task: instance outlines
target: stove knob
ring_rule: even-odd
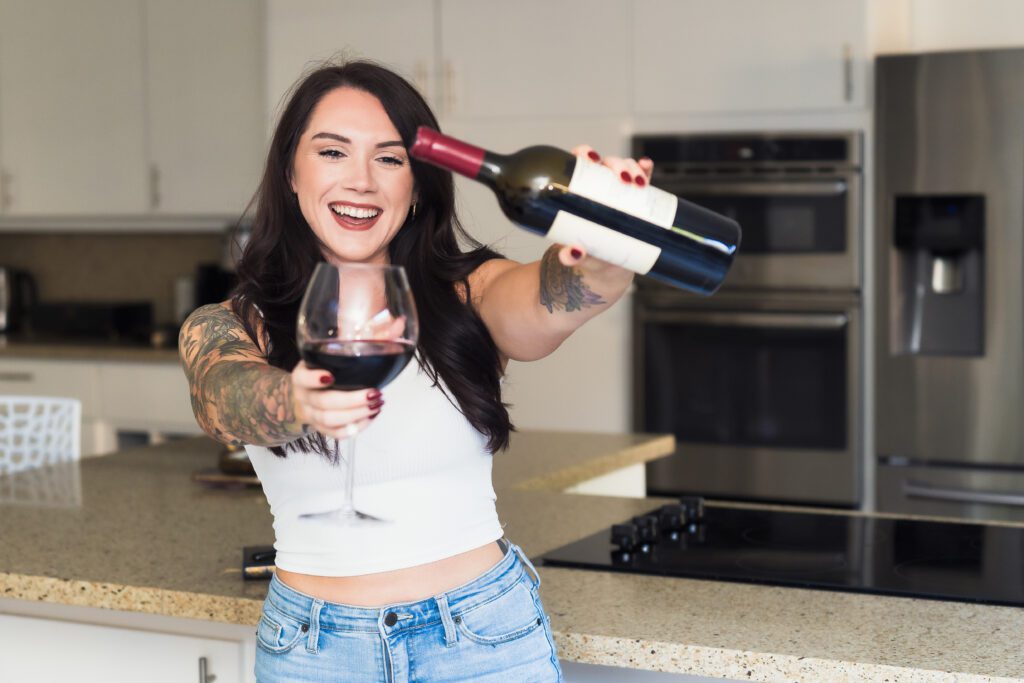
[[[704,502],[702,497],[698,496],[684,496],[680,498],[680,503],[685,510],[687,522],[691,524],[696,523],[701,523],[704,518]]]
[[[671,532],[681,530],[686,522],[686,516],[685,509],[682,505],[676,504],[669,504],[661,507],[658,512],[659,523],[662,530]]]
[[[639,539],[642,544],[652,544],[657,543],[659,535],[659,530],[658,519],[652,515],[646,515],[644,516],[638,516],[633,518],[633,522],[637,526]]]
[[[629,551],[635,549],[639,543],[638,532],[637,526],[634,523],[614,524],[611,529],[611,543],[623,551]]]

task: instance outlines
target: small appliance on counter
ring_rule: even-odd
[[[1024,528],[1007,526],[770,510],[706,505],[698,498],[683,498],[679,504],[667,505],[555,550],[542,557],[544,566],[562,567],[866,593],[1024,607]]]
[[[153,319],[153,305],[149,302],[75,302],[41,302],[34,305],[31,316],[31,339],[41,341],[80,341],[148,345],[154,328]]]
[[[0,335],[22,332],[26,325],[26,319],[31,313],[33,307],[38,299],[38,290],[36,282],[32,275],[25,271],[0,266]]]

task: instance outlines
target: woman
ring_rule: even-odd
[[[402,680],[551,681],[562,680],[550,629],[538,597],[536,572],[517,547],[503,540],[491,485],[491,456],[507,446],[512,428],[499,388],[507,360],[534,360],[553,352],[576,328],[617,301],[632,281],[630,272],[590,258],[576,246],[552,247],[539,262],[519,265],[467,238],[455,217],[451,174],[411,159],[407,153],[419,125],[439,126],[422,97],[403,78],[370,62],[320,68],[295,87],[274,133],[257,199],[253,233],[238,268],[240,283],[231,301],[198,309],[181,328],[180,345],[197,420],[209,435],[226,443],[245,444],[275,516],[277,567],[258,628],[257,678],[261,681],[397,681]],[[330,261],[404,265],[417,303],[421,332],[416,360],[387,388],[388,410],[380,392],[324,390],[332,375],[300,363],[295,340],[296,310],[316,263]],[[386,509],[392,524],[351,528],[302,517],[337,495],[337,440],[360,431],[357,501]],[[645,183],[651,164],[609,157],[603,161],[629,182]],[[600,159],[595,151],[581,146],[573,151]]]

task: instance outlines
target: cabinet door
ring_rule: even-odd
[[[208,681],[215,675],[217,683],[241,683],[249,678],[242,673],[244,656],[242,643],[163,634],[118,628],[9,615],[0,615],[0,640],[3,644],[3,655],[0,659],[0,681],[74,681],[78,683],[105,683],[109,681],[144,681],[148,683],[176,683],[199,680],[199,658],[205,658]]]
[[[747,111],[839,109],[865,106],[867,12],[864,0],[773,0],[767,3],[760,0],[636,0],[633,25],[635,106],[637,113],[658,114],[681,112],[742,112]]]
[[[143,99],[142,18],[139,0],[0,0],[0,146],[4,151],[9,215],[39,214],[46,215],[140,213],[148,208]]]
[[[103,418],[117,427],[127,429],[150,430],[189,434],[201,434],[192,412],[189,388],[182,369],[178,364],[134,363],[107,362],[100,365],[99,397],[103,408]]]
[[[608,116],[628,112],[629,53],[628,49],[629,3],[622,0],[595,2],[588,0],[524,0],[514,3],[472,0],[441,0],[441,28],[443,115],[446,119],[539,116]]]
[[[256,190],[265,152],[263,33],[263,17],[260,0],[175,0],[145,0],[148,75],[147,88],[154,210],[168,214],[241,213]]]
[[[394,69],[413,82],[433,107],[435,99],[434,59],[435,47],[434,3],[423,0],[292,0],[267,0],[268,100],[272,118],[276,119],[285,94],[306,70],[317,63],[335,56],[372,59]]]

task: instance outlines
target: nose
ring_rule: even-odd
[[[376,188],[376,184],[372,171],[370,159],[358,159],[354,157],[352,163],[346,164],[346,174],[343,181],[347,189],[361,193],[373,192]]]

